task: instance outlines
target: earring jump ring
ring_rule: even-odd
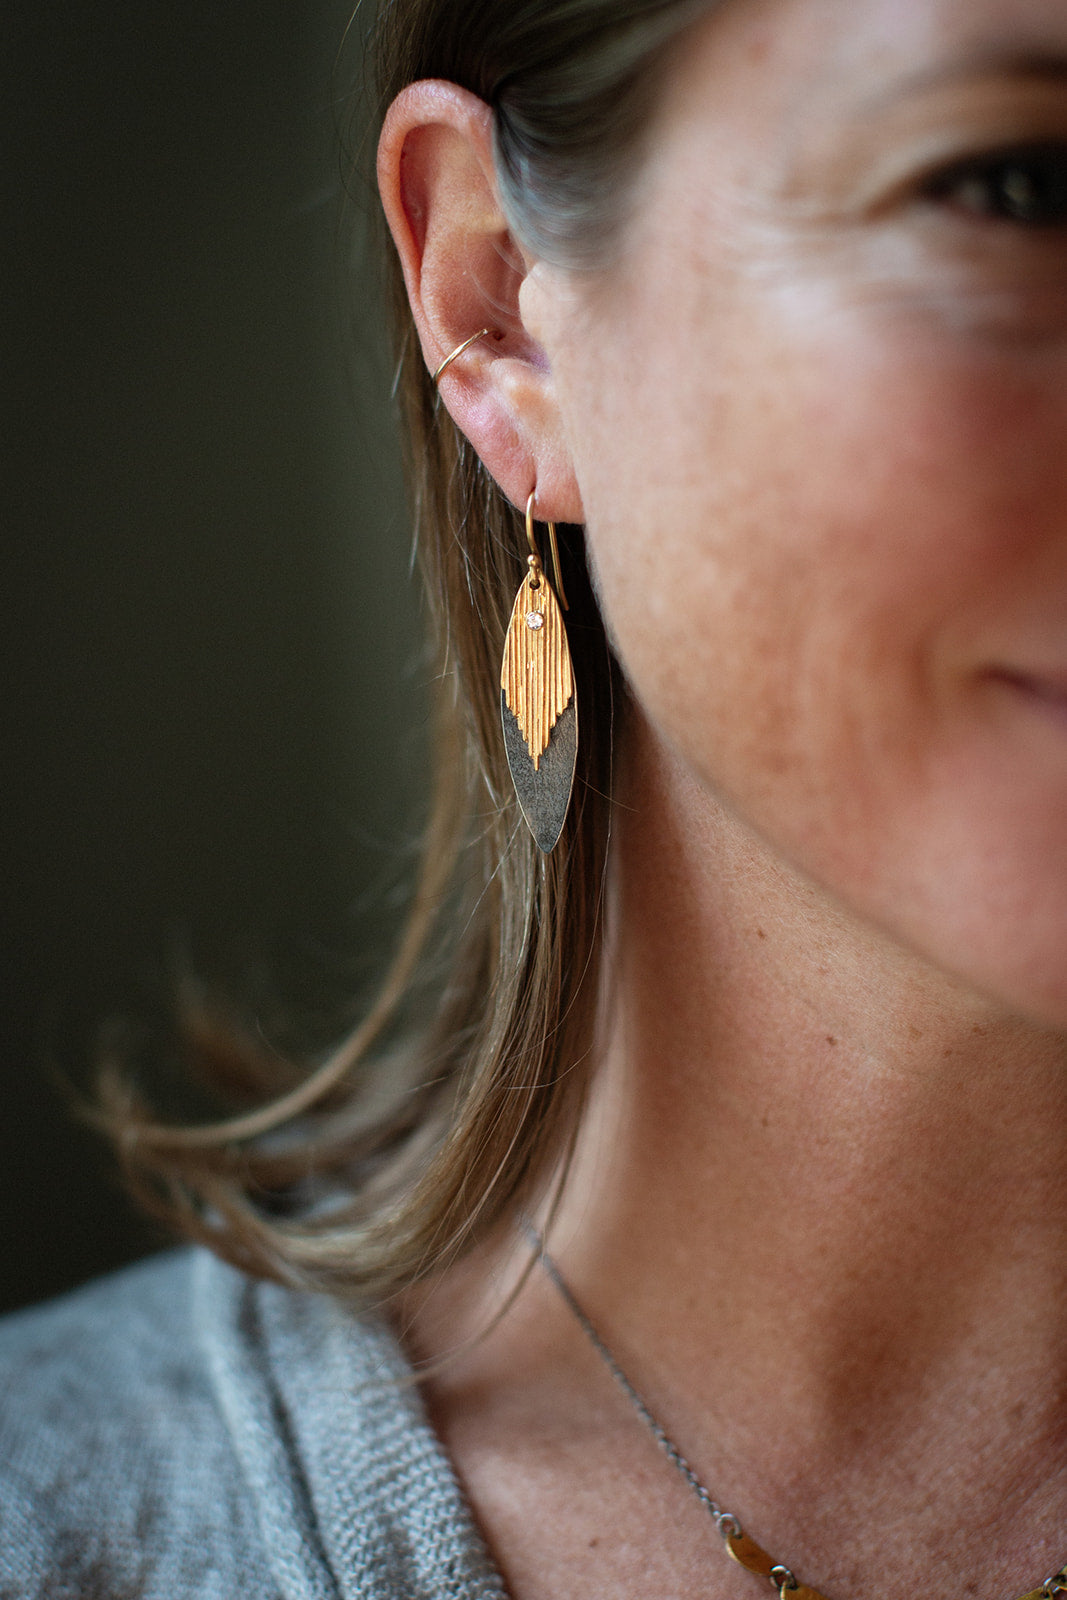
[[[448,367],[461,356],[475,343],[492,332],[491,328],[483,328],[469,337],[458,345],[440,364],[433,373],[431,381],[437,386],[441,378]]]

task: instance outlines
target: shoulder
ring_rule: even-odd
[[[449,1467],[426,1421],[402,1355],[388,1330],[325,1299],[250,1280],[200,1251],[180,1251],[154,1259],[52,1303],[0,1321],[0,1600],[233,1600],[344,1596],[348,1600],[499,1600],[499,1587]]]
[[[274,1593],[254,1581],[260,1566],[252,1527],[238,1492],[234,1455],[194,1330],[196,1254],[183,1252],[154,1259],[39,1308],[17,1314],[0,1322],[0,1598],[79,1595],[96,1600],[162,1594],[181,1561],[188,1577],[190,1595],[216,1592],[196,1569],[210,1548],[216,1584],[223,1577],[226,1557],[248,1562],[251,1596]]]

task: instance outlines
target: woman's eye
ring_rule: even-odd
[[[926,198],[984,217],[1036,228],[1067,225],[1067,144],[1039,144],[966,160],[939,172],[923,186]]]

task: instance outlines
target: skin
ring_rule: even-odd
[[[1067,10],[1050,0],[733,0],[694,28],[668,67],[631,217],[604,268],[579,274],[536,260],[509,233],[495,194],[485,107],[453,85],[415,84],[392,107],[380,151],[382,191],[430,367],[477,326],[500,330],[448,369],[444,402],[517,506],[536,483],[539,515],[586,524],[597,592],[629,685],[613,866],[610,953],[594,1089],[552,1244],[570,1283],[702,1477],[760,1541],[833,1600],[966,1594],[1009,1600],[1067,1560],[1067,604],[1067,227],[1029,228],[989,214],[966,183],[931,188],[931,175],[996,148],[1067,141]],[[723,1558],[714,1530],[660,1457],[543,1277],[535,1276],[489,1336],[469,1343],[506,1298],[514,1266],[504,1250],[484,1253],[400,1311],[415,1354],[451,1358],[425,1386],[431,1412],[516,1600],[770,1593]]]

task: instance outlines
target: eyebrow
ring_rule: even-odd
[[[1010,75],[1043,79],[1062,80],[1067,79],[1067,52],[1050,54],[1035,52],[1015,52],[1007,55],[986,52],[982,58],[987,66],[1005,71]]]
[[[865,109],[871,109],[907,94],[949,86],[960,81],[994,77],[1055,84],[1067,84],[1067,52],[1012,48],[1008,49],[989,46],[950,63],[923,69],[896,83],[887,93],[878,95]]]

